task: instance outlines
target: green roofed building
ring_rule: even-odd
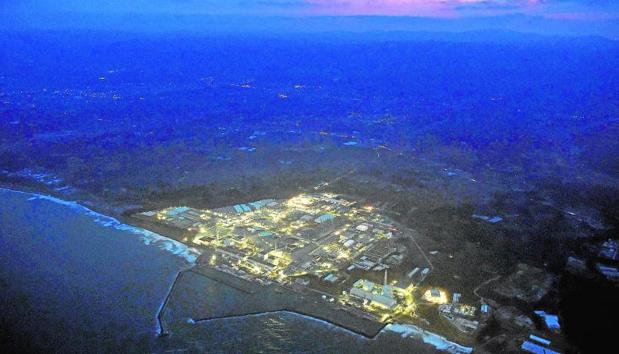
[[[321,224],[319,223],[324,223],[329,221],[333,221],[335,217],[334,215],[330,214],[324,214],[314,219],[315,222]]]

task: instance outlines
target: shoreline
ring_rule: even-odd
[[[184,288],[194,289],[191,285],[196,279],[178,279],[184,277],[201,277],[225,286],[244,297],[244,309],[220,310],[212,307],[209,300],[197,307],[208,309],[203,312],[189,314],[190,325],[217,320],[224,320],[230,318],[242,318],[248,316],[261,316],[280,313],[286,313],[330,326],[367,340],[374,340],[387,333],[400,334],[403,341],[410,337],[413,341],[419,341],[436,349],[454,354],[469,353],[473,352],[473,347],[468,347],[452,341],[441,335],[430,331],[412,323],[381,323],[373,321],[368,322],[351,313],[336,312],[321,306],[319,298],[315,304],[308,296],[303,301],[293,295],[298,295],[289,289],[274,291],[278,286],[273,285],[264,287],[251,283],[246,284],[247,287],[254,287],[261,290],[260,295],[256,292],[248,292],[227,283],[227,280],[233,281],[238,278],[216,269],[211,269],[204,271],[195,270],[196,267],[180,272],[175,280],[175,293],[168,296],[172,314],[178,311],[184,313],[183,307],[178,308],[177,302],[182,304],[187,300],[184,296]],[[160,316],[164,328],[184,326],[185,322],[179,322],[173,318],[166,321],[166,308],[162,308]],[[265,293],[270,300],[261,301]],[[341,317],[345,313],[349,317]]]
[[[0,190],[16,193],[30,195],[31,197],[27,200],[45,200],[71,208],[80,211],[93,218],[93,222],[97,223],[105,227],[110,227],[120,231],[128,232],[139,236],[145,245],[156,245],[162,250],[185,259],[189,264],[194,265],[200,254],[198,250],[166,236],[123,222],[122,218],[120,220],[115,217],[104,214],[89,205],[85,205],[77,201],[73,201],[62,199],[52,195],[48,195],[35,192],[18,190],[0,185]]]
[[[124,222],[126,218],[123,214],[116,211],[111,206],[101,202],[103,205],[99,206],[96,201],[72,200],[67,200],[45,188],[38,188],[30,186],[10,184],[2,182],[0,186],[1,191],[30,195],[29,200],[43,199],[78,210],[89,216],[93,217],[93,221],[106,227],[111,227],[121,231],[129,232],[141,236],[143,243],[148,246],[159,243],[159,248],[183,258],[190,264],[189,268],[179,272],[168,292],[156,316],[159,327],[157,334],[165,335],[159,319],[160,314],[164,311],[170,296],[174,290],[178,276],[184,272],[193,269],[196,265],[201,252],[182,243],[170,237],[156,233],[138,226],[132,225]],[[448,340],[447,338],[412,324],[389,323],[383,326],[372,338],[359,333],[353,329],[348,328],[337,323],[294,310],[284,309],[275,311],[261,311],[249,314],[240,314],[235,317],[253,316],[267,314],[271,312],[288,312],[298,316],[341,328],[352,334],[369,339],[373,339],[385,332],[400,333],[403,338],[412,337],[438,349],[452,353],[471,353],[473,349]],[[210,320],[205,318],[198,321],[206,321]]]

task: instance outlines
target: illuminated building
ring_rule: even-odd
[[[423,296],[423,299],[426,301],[437,304],[445,304],[448,302],[447,295],[445,292],[437,288],[431,288],[426,291]]]
[[[370,301],[372,305],[377,305],[389,309],[394,309],[397,304],[396,300],[392,297],[389,297],[382,294],[382,290],[377,293],[376,289],[376,284],[368,280],[361,279],[354,283],[354,284],[350,291],[350,295],[357,298]]]
[[[397,288],[387,283],[387,272],[385,272],[384,285],[377,284],[365,279],[361,279],[355,282],[350,291],[350,295],[357,298],[370,301],[370,305],[374,305],[391,310],[394,310],[398,304],[394,296],[394,291],[405,293],[405,289]]]

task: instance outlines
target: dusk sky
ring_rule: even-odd
[[[261,17],[268,16],[289,17],[293,18],[375,16],[430,20],[476,23],[470,19],[478,19],[489,27],[510,27],[495,25],[499,22],[492,19],[509,19],[518,18],[518,24],[528,24],[532,31],[542,32],[546,21],[556,27],[561,22],[561,27],[574,26],[579,27],[584,32],[594,32],[593,27],[603,27],[603,32],[608,36],[615,38],[619,20],[619,1],[607,0],[130,0],[66,0],[62,1],[42,0],[25,0],[21,1],[0,1],[0,12],[5,15],[36,19],[43,16],[82,15],[172,15],[176,16],[193,15],[219,16],[223,15]]]
[[[526,14],[546,17],[604,19],[617,17],[619,13],[619,2],[610,0],[252,0],[110,0],[106,1],[84,0],[66,0],[62,1],[40,0],[17,1],[4,2],[4,9],[25,12],[91,12],[95,13],[118,12],[195,14],[278,15],[302,16],[309,15],[376,15],[442,17],[481,16],[493,16],[505,14]]]

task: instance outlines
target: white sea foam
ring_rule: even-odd
[[[389,324],[382,330],[398,333],[404,338],[410,337],[416,340],[420,340],[427,344],[432,346],[438,350],[454,354],[467,354],[472,353],[473,348],[464,346],[450,341],[439,335],[422,329],[416,326],[407,324]],[[352,335],[364,338],[366,338],[361,335],[344,327],[337,326],[330,322],[317,318],[295,312],[288,312],[294,315],[311,321],[319,322],[324,325],[331,328],[345,331]],[[269,316],[274,313],[269,312],[251,316]],[[285,313],[289,311],[281,311]]]
[[[68,201],[46,195],[42,195],[35,194],[28,201],[39,200],[47,200],[58,204],[63,205],[92,217],[93,221],[105,227],[109,227],[134,234],[140,235],[141,239],[145,245],[151,245],[159,247],[161,249],[183,258],[190,263],[195,263],[196,260],[200,253],[197,249],[189,247],[184,244],[177,241],[144,229],[124,224],[112,217],[101,214],[92,210],[73,201]]]
[[[465,353],[472,353],[473,348],[460,345],[456,343],[452,342],[441,336],[425,330],[413,325],[405,324],[390,324],[385,327],[385,330],[400,333],[402,337],[413,337],[421,340],[425,343],[431,345],[437,349],[443,351],[456,354]]]

